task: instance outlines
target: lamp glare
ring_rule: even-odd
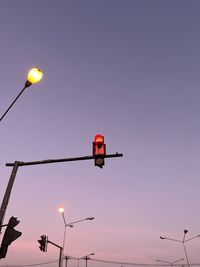
[[[63,213],[64,211],[64,209],[65,208],[61,207],[58,209],[60,213]]]
[[[42,79],[43,75],[42,71],[37,68],[32,68],[28,73],[28,75],[27,79],[31,84],[36,83],[40,81]]]

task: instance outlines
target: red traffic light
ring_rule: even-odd
[[[104,163],[104,157],[103,157],[106,153],[106,145],[104,143],[104,136],[100,135],[102,134],[98,134],[94,137],[93,148],[93,155],[95,159],[95,166],[97,166],[101,168],[103,167]]]
[[[106,152],[105,151],[104,136],[100,135],[102,134],[97,134],[94,139],[93,146],[93,155],[105,155]]]
[[[94,139],[95,144],[102,143],[104,143],[104,136],[100,135],[102,134],[97,134]]]

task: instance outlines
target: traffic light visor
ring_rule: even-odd
[[[97,134],[94,139],[94,143],[96,144],[100,143],[103,144],[104,142],[104,136],[100,135],[102,134]]]

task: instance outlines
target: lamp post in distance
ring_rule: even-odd
[[[172,262],[169,262],[164,260],[156,259],[157,262],[167,263],[167,264],[171,265],[171,267],[176,263],[182,261],[186,259],[183,258]]]
[[[194,239],[198,237],[200,237],[200,235],[197,235],[191,238],[187,239],[185,239],[185,237],[188,232],[188,231],[186,228],[184,231],[183,238],[182,240],[172,239],[174,238],[169,238],[164,236],[160,236],[160,239],[165,240],[170,240],[176,242],[182,243],[183,245],[185,255],[188,267],[190,267],[189,259],[188,256],[186,248],[185,243]]]
[[[19,98],[26,88],[30,87],[31,85],[38,82],[42,79],[43,75],[42,71],[40,69],[36,68],[32,68],[28,73],[27,80],[25,83],[24,87],[14,100],[7,109],[1,117],[0,120],[1,122],[2,120],[11,108],[14,105],[18,98]]]
[[[91,217],[86,217],[86,218],[75,221],[68,223],[66,221],[64,213],[64,207],[60,207],[58,210],[60,214],[61,213],[62,215],[64,224],[64,228],[63,243],[63,258],[64,256],[65,241],[66,239],[66,231],[67,227],[71,227],[70,228],[74,227],[74,224],[89,220],[89,221],[94,220],[95,217],[89,216]],[[66,261],[66,266],[67,264],[67,259]]]
[[[88,260],[90,260],[90,257],[89,256],[95,255],[95,253],[91,253],[89,254],[88,254],[84,256],[82,256],[82,257],[78,259],[78,267],[79,267],[79,261],[80,259],[84,259],[86,262],[86,267],[88,266],[87,262],[88,264]]]

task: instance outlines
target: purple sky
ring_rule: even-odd
[[[91,155],[93,137],[98,133],[104,134],[108,153],[123,152],[124,158],[107,159],[103,169],[95,168],[93,161],[54,164],[50,165],[22,167],[18,172],[5,218],[6,223],[11,216],[15,216],[21,221],[17,228],[24,234],[10,246],[6,260],[1,260],[0,265],[34,263],[57,259],[59,250],[49,245],[48,252],[43,254],[39,249],[37,241],[42,234],[47,234],[54,243],[62,244],[64,227],[62,217],[57,211],[60,204],[65,205],[65,217],[68,222],[95,215],[95,221],[81,223],[67,231],[66,254],[78,257],[95,252],[94,258],[115,261],[150,263],[155,263],[156,258],[168,261],[172,261],[185,257],[182,244],[159,239],[160,234],[181,240],[185,229],[189,229],[188,238],[200,234],[199,197],[200,178],[200,104],[199,76],[200,62],[200,1],[196,0],[69,0],[34,0],[0,0],[0,70],[1,74],[0,113],[2,114],[24,85],[28,70],[35,65],[45,72],[43,80],[27,89],[1,123],[0,192],[2,199],[12,168],[5,167],[5,163],[17,160],[28,161]],[[188,255],[191,262],[200,262],[200,238],[187,243]],[[68,267],[76,267],[76,263],[72,261]],[[90,261],[91,267],[96,265]]]

